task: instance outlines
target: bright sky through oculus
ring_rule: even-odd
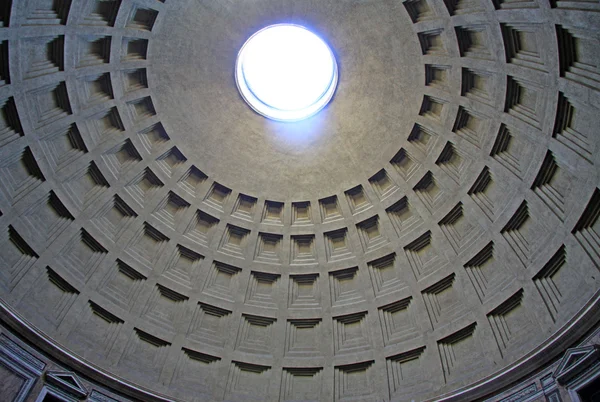
[[[236,79],[239,90],[246,101],[258,112],[274,120],[293,121],[300,120],[315,114],[327,104],[334,92],[337,81],[337,66],[331,50],[320,38],[305,28],[295,25],[280,24],[267,27],[253,35],[245,44],[239,54],[236,67]]]

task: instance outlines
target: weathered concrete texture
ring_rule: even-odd
[[[183,400],[425,400],[440,397],[471,400],[489,394],[536,369],[576,342],[595,321],[600,279],[598,152],[599,49],[600,7],[589,2],[503,1],[254,1],[54,0],[11,1],[0,7],[0,291],[2,317],[23,331],[15,313],[54,341],[48,344],[31,328],[28,336],[73,363],[93,378],[129,390],[139,399],[151,398],[149,392]],[[340,82],[332,103],[314,118],[297,124],[273,123],[252,112],[237,93],[233,77],[234,58],[247,37],[264,26],[279,22],[300,23],[320,34],[334,50],[340,67]],[[128,385],[117,384],[110,376],[123,378]],[[530,352],[534,357],[515,367]]]
[[[209,176],[237,190],[256,197],[273,197],[278,200],[297,199],[301,200],[326,196],[345,190],[376,173],[391,159],[405,140],[418,112],[424,88],[424,69],[422,63],[414,63],[420,56],[420,49],[401,3],[393,1],[355,3],[346,5],[328,1],[312,3],[309,8],[292,1],[273,1],[267,0],[244,5],[237,3],[215,6],[188,1],[166,19],[151,48],[153,82],[160,93],[162,112],[171,117],[168,122],[170,129],[178,134],[172,140],[188,150],[187,154],[198,162]],[[233,79],[235,62],[239,50],[250,35],[267,25],[278,22],[293,22],[309,27],[325,39],[335,53],[340,69],[339,84],[333,101],[318,116],[297,124],[272,122],[255,113],[242,101]],[[239,174],[251,170],[251,175]]]

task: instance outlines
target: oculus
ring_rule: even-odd
[[[258,113],[270,119],[281,121],[296,121],[305,119],[317,113],[326,106],[334,94],[338,78],[337,62],[330,48],[321,38],[302,26],[290,24],[276,24],[264,28],[252,35],[241,48],[236,61],[235,75],[236,83],[240,93],[249,106]]]

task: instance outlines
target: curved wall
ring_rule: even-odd
[[[596,2],[494,1],[323,2],[304,8],[293,2],[212,5],[194,1],[62,0],[51,2],[29,0],[0,9],[0,100],[0,290],[5,320],[29,337],[50,340],[44,348],[74,362],[89,375],[135,393],[137,388],[181,400],[376,400],[475,399],[515,380],[560,353],[597,321],[600,199],[596,126],[600,88],[600,13]],[[340,84],[333,102],[314,120],[301,126],[270,124],[249,110],[237,94],[231,74],[239,42],[263,23],[285,18],[324,31],[340,62]],[[272,146],[273,138],[299,129],[325,136],[298,145]],[[341,158],[318,159],[340,151]]]

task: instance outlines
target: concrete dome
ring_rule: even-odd
[[[225,400],[310,400],[335,401],[474,400],[492,396],[548,365],[597,326],[600,264],[599,116],[600,90],[600,5],[592,1],[518,0],[224,1],[188,0],[10,0],[0,5],[0,314],[3,330],[64,367],[113,393],[115,399],[204,401]],[[273,122],[254,112],[239,95],[234,78],[236,56],[247,38],[262,28],[279,22],[305,25],[327,42],[337,58],[340,79],[332,101],[315,116],[297,123]]]

